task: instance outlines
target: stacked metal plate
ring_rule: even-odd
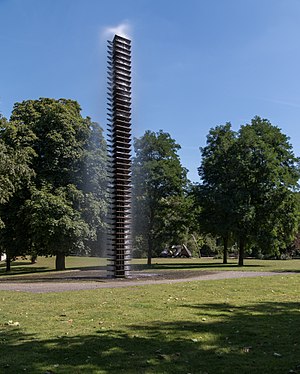
[[[130,183],[131,173],[130,169],[131,167],[131,41],[121,36],[115,35],[113,41],[108,41],[108,112],[109,150],[110,202],[109,222],[108,245],[108,277],[119,278],[123,278],[129,275],[130,268],[131,246],[131,222],[130,217],[131,195]]]

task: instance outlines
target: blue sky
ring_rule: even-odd
[[[129,34],[133,44],[133,136],[140,136],[148,129],[155,131],[162,129],[170,134],[181,146],[180,156],[183,165],[189,169],[189,176],[192,181],[198,181],[197,168],[200,164],[200,147],[205,145],[206,136],[210,128],[230,121],[235,129],[251,120],[256,115],[267,118],[291,138],[296,155],[300,156],[300,21],[300,0],[294,0],[106,0],[0,0],[0,42],[1,48],[0,71],[0,113],[9,118],[14,102],[42,97],[69,98],[79,101],[84,116],[89,116],[106,129],[106,41],[115,30]]]

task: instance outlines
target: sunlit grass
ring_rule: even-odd
[[[229,259],[228,264],[224,265],[220,259],[204,258],[181,259],[165,258],[154,258],[150,267],[147,264],[146,259],[132,259],[133,270],[139,270],[152,272],[169,271],[186,270],[201,271],[205,270],[214,271],[225,271],[229,270],[248,271],[300,271],[300,259],[290,260],[267,260],[245,259],[245,267],[239,267],[236,259]],[[18,259],[12,262],[10,276],[28,274],[43,273],[43,274],[55,271],[55,257],[38,257],[37,263],[31,265],[29,258],[26,260]],[[66,260],[66,266],[67,270],[72,270],[76,269],[87,270],[95,268],[104,268],[106,264],[106,258],[68,256]],[[0,276],[6,276],[5,267],[5,262],[0,262]]]
[[[279,276],[195,282],[167,285],[154,285],[115,289],[103,289],[88,291],[40,294],[0,291],[0,372],[12,374],[27,372],[32,374],[51,372],[58,374],[77,373],[195,373],[277,373],[300,372],[300,354],[299,336],[300,330],[300,275]]]
[[[300,259],[286,260],[267,260],[249,259],[245,259],[243,267],[238,266],[237,259],[229,259],[227,264],[223,264],[221,259],[217,259],[202,257],[201,259],[197,258],[188,259],[158,258],[153,259],[151,269],[178,270],[200,270],[223,271],[228,270],[235,271],[233,270],[244,271],[300,271]],[[137,260],[134,263],[142,265],[146,268],[146,260]]]
[[[24,274],[31,273],[36,273],[43,272],[41,273],[51,272],[55,271],[55,257],[47,257],[39,256],[36,263],[32,264],[29,257],[25,259],[19,257],[14,261],[11,262],[11,268],[10,275]],[[66,270],[70,270],[86,268],[87,269],[98,267],[102,267],[106,265],[106,259],[104,258],[88,257],[70,256],[66,258]],[[0,264],[0,275],[8,275],[5,271],[5,263],[3,260]]]

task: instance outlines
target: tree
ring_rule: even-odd
[[[216,230],[221,235],[224,229],[232,233],[238,242],[239,248],[239,265],[243,265],[244,257],[247,246],[255,243],[260,246],[265,253],[278,253],[279,249],[289,244],[298,225],[298,212],[296,198],[294,192],[298,187],[299,171],[298,160],[294,155],[287,136],[281,133],[279,128],[271,124],[268,120],[255,117],[250,124],[242,126],[238,133],[231,132],[230,126],[226,125],[231,140],[228,147],[224,147],[224,142],[214,143],[214,137],[208,137],[208,144],[202,151],[203,160],[199,172],[203,182],[204,209],[208,215],[209,203],[213,206],[212,213],[220,212],[224,221],[224,226],[220,225],[220,231]],[[209,222],[213,230],[218,227],[221,222],[218,218],[215,226],[215,216]],[[224,160],[226,160],[226,167],[224,170]],[[223,132],[222,137],[226,138]],[[287,225],[287,216],[289,217]]]
[[[5,232],[9,231],[9,224],[7,228],[7,223],[5,219],[8,215],[10,204],[14,196],[23,186],[27,186],[34,175],[34,172],[30,166],[34,151],[29,147],[20,147],[19,139],[17,135],[16,126],[15,122],[8,122],[5,118],[0,117],[0,251],[1,253],[5,251],[4,241],[1,238],[5,237]],[[9,252],[7,252],[6,263],[7,270],[10,271],[10,265],[11,257]],[[14,148],[10,142],[6,142],[6,134],[9,133],[11,139],[14,143]],[[25,133],[21,131],[23,137],[28,140],[30,138]],[[12,240],[10,244],[14,241]]]
[[[37,254],[56,255],[56,269],[60,270],[65,269],[65,255],[80,250],[84,248],[84,240],[90,235],[88,222],[83,219],[81,212],[76,208],[80,201],[84,202],[85,195],[73,185],[54,189],[50,184],[39,189],[32,188],[30,199],[26,200],[24,206],[26,219],[25,223],[30,231],[31,235],[31,239],[36,249]]]
[[[232,224],[231,220],[232,206],[232,196],[231,171],[232,165],[230,151],[236,139],[236,134],[231,128],[231,124],[227,123],[223,126],[218,126],[210,130],[207,139],[207,147],[201,148],[202,156],[202,164],[198,170],[199,174],[202,179],[202,184],[197,187],[196,194],[201,207],[199,217],[201,229],[204,232],[219,236],[223,239],[223,263],[227,264],[228,244],[231,236]]]
[[[170,235],[179,235],[174,230],[171,234],[171,230],[168,226],[170,222],[166,222],[167,210],[172,213],[178,201],[183,195],[187,183],[186,170],[182,167],[179,157],[177,153],[180,147],[170,135],[162,131],[156,132],[146,131],[142,137],[134,141],[135,156],[133,160],[133,205],[134,227],[134,236],[142,240],[147,250],[149,266],[153,255],[159,248],[161,250],[166,240],[170,240]]]
[[[268,120],[255,117],[250,124],[241,127],[237,141],[233,149],[233,153],[238,161],[235,170],[235,176],[238,187],[235,192],[236,206],[235,225],[235,230],[239,243],[240,251],[239,264],[243,266],[243,251],[250,240],[256,243],[261,247],[263,252],[268,253],[278,254],[280,248],[285,248],[292,240],[298,225],[298,207],[294,191],[298,190],[299,168],[299,159],[295,157],[287,136],[281,132],[279,128],[271,124]]]
[[[28,181],[33,175],[33,171],[30,167],[30,163],[34,153],[29,147],[21,148],[17,145],[13,148],[5,142],[3,135],[5,131],[10,131],[15,134],[15,123],[9,123],[5,118],[0,116],[0,204],[3,205],[8,202],[13,195],[20,187],[24,181]],[[3,222],[0,215],[0,228],[3,227]]]
[[[198,245],[196,238],[198,232],[197,209],[192,195],[189,195],[185,190],[183,194],[166,197],[161,199],[160,204],[159,214],[157,214],[158,226],[157,238],[159,238],[160,247],[181,244],[188,246],[191,241],[193,242],[193,246]],[[199,248],[197,248],[197,249],[199,253]]]
[[[26,127],[27,131],[31,131],[34,135],[32,141],[28,144],[27,140],[23,140],[21,145],[25,146],[25,142],[32,147],[36,154],[32,163],[33,169],[37,172],[35,180],[35,184],[40,187],[45,183],[51,183],[54,187],[58,187],[72,183],[78,184],[82,179],[81,168],[81,164],[83,157],[84,146],[88,137],[89,131],[90,120],[82,118],[79,104],[75,101],[64,99],[57,100],[48,98],[42,98],[38,100],[28,100],[21,103],[15,103],[10,120]]]
[[[104,225],[104,218],[106,211],[105,179],[106,150],[101,128],[89,119],[81,117],[79,104],[75,101],[64,99],[54,99],[42,98],[38,100],[30,100],[15,104],[10,121],[14,126],[12,131],[10,126],[4,131],[3,136],[5,143],[14,149],[30,149],[32,154],[31,166],[35,173],[29,185],[22,188],[10,202],[11,208],[6,217],[7,229],[3,231],[0,239],[8,252],[32,252],[40,254],[57,256],[56,268],[60,270],[65,268],[65,256],[75,251],[89,249],[89,244],[94,241]],[[16,224],[21,218],[23,229]]]
[[[95,256],[99,256],[104,254],[106,235],[106,221],[108,205],[108,192],[107,185],[108,181],[107,170],[107,149],[102,129],[96,122],[89,122],[89,134],[84,147],[84,151],[80,174],[82,178],[78,188],[83,191],[85,196],[84,204],[82,201],[80,207],[84,220],[89,223],[90,231],[89,239],[85,243],[85,253]]]

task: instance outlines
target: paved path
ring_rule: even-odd
[[[0,291],[4,290],[24,292],[41,293],[73,291],[97,289],[104,288],[114,288],[140,286],[159,284],[170,284],[183,282],[212,280],[218,280],[236,278],[243,278],[269,276],[279,275],[283,276],[292,273],[274,272],[235,271],[205,272],[203,271],[196,276],[175,278],[171,279],[158,279],[154,273],[152,279],[151,275],[145,279],[145,276],[141,276],[141,278],[135,277],[131,279],[115,280],[102,279],[89,281],[84,281],[80,280],[74,281],[67,280],[62,282],[53,281],[33,282],[6,282],[0,282]]]

